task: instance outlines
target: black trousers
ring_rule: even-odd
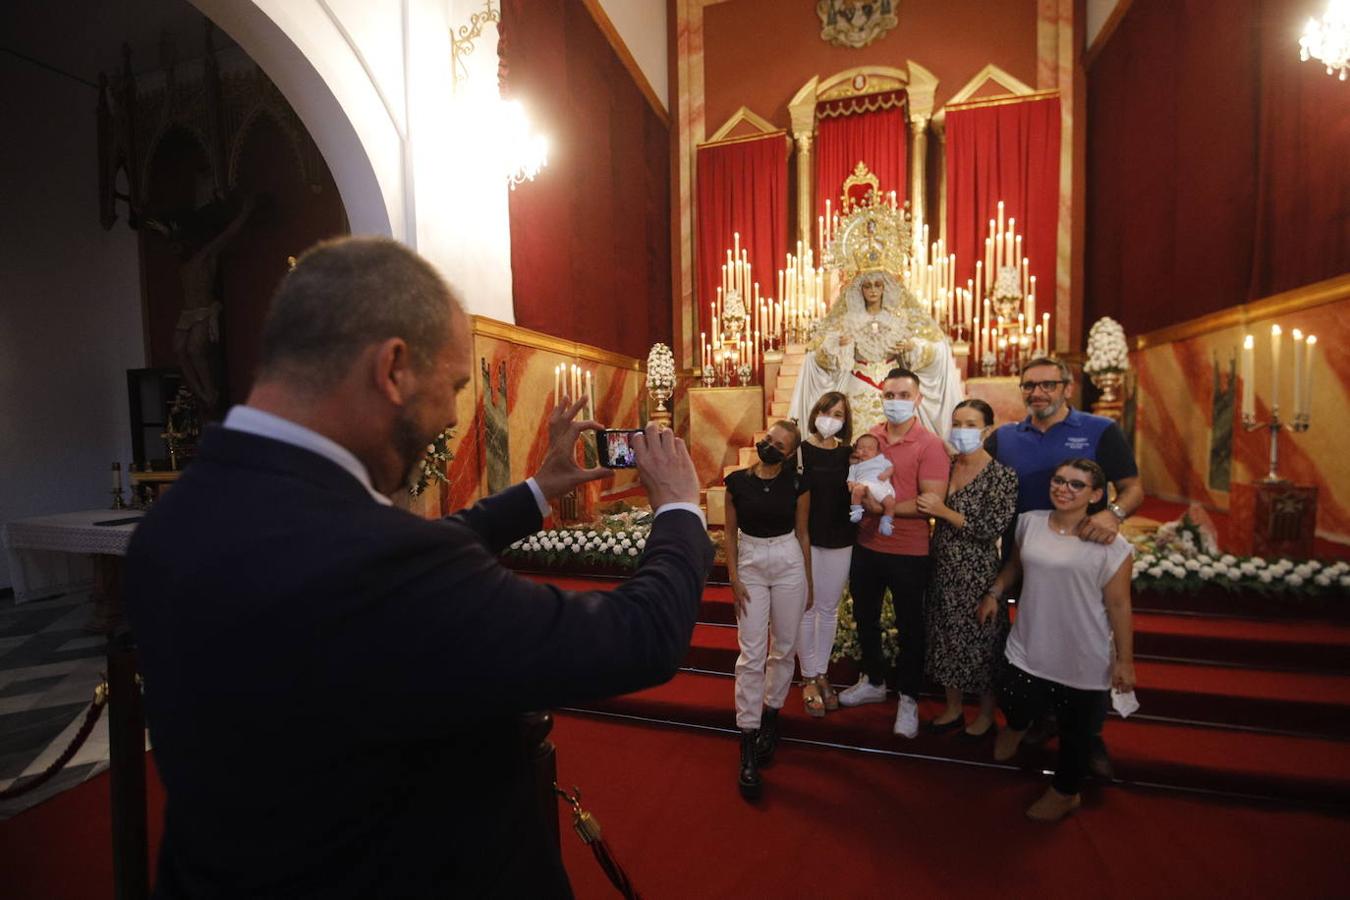
[[[898,633],[899,651],[896,666],[896,686],[900,693],[917,698],[922,687],[925,650],[924,600],[929,568],[929,557],[880,553],[858,545],[854,547],[850,568],[849,585],[863,658],[861,666],[872,684],[881,684],[886,680],[887,668],[882,652],[880,622],[883,594],[888,587],[891,591]]]
[[[997,694],[1000,708],[1004,711],[1010,729],[1021,732],[1051,709],[1055,712],[1059,725],[1059,755],[1052,786],[1062,795],[1078,794],[1087,775],[1089,759],[1097,721],[1097,713],[1107,695],[1107,691],[1078,689],[1032,675],[1009,663],[1005,663],[997,680]]]

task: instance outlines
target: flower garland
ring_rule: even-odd
[[[1343,595],[1350,589],[1350,562],[1325,563],[1316,560],[1296,561],[1287,558],[1271,561],[1258,557],[1243,557],[1220,553],[1212,537],[1187,515],[1177,521],[1164,524],[1154,534],[1131,539],[1137,551],[1132,577],[1134,587],[1163,591],[1195,590],[1207,586],[1215,586],[1225,590],[1308,597]]]
[[[453,458],[453,454],[449,447],[450,442],[453,438],[453,429],[447,428],[438,434],[428,446],[418,468],[418,476],[416,481],[409,485],[409,493],[413,496],[418,496],[433,482],[449,483],[445,470],[447,465]]]

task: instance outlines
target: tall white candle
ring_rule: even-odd
[[[1277,324],[1272,324],[1271,329],[1271,391],[1270,402],[1273,414],[1277,413],[1279,408],[1280,384],[1280,345],[1282,341],[1282,328]]]
[[[1241,368],[1242,388],[1243,392],[1242,403],[1242,415],[1245,420],[1254,420],[1255,414],[1254,349],[1254,336],[1248,333],[1244,339],[1242,350]]]
[[[1294,328],[1292,332],[1293,346],[1293,377],[1292,412],[1296,416],[1303,412],[1304,350],[1304,336],[1300,329]]]
[[[1304,379],[1304,398],[1302,412],[1305,418],[1310,419],[1311,411],[1312,384],[1313,380],[1312,374],[1313,370],[1314,350],[1317,340],[1316,335],[1308,335],[1305,341],[1305,354],[1306,352]]]

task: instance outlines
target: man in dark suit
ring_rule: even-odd
[[[541,527],[548,500],[606,473],[574,463],[576,437],[595,423],[574,421],[581,404],[561,401],[549,419],[550,446],[536,476],[447,519],[430,522],[388,505],[436,433],[455,422],[455,397],[470,381],[470,335],[467,316],[433,268],[403,246],[381,239],[344,239],[312,248],[285,278],[268,314],[257,381],[247,401],[203,437],[198,458],[137,528],[126,562],[126,595],[140,656],[148,723],[168,802],[155,893],[165,897],[273,897],[570,896],[570,888],[538,805],[516,714],[652,686],[672,677],[687,650],[712,553],[697,501],[698,482],[683,442],[652,425],[634,440],[639,475],[657,514],[637,573],[611,592],[573,593],[517,577],[496,560],[500,549]]]

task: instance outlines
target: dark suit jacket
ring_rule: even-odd
[[[376,503],[353,476],[325,458],[293,446],[236,431],[209,429],[198,458],[137,528],[126,561],[126,597],[144,676],[147,719],[168,801],[156,893],[166,897],[274,897],[568,896],[571,891],[534,796],[515,714],[638,689],[672,678],[687,649],[713,551],[696,514],[670,511],[655,521],[638,573],[611,592],[573,593],[520,578],[500,565],[495,555],[509,543],[539,529],[542,517],[527,486],[517,485],[445,520],[431,521]]]

